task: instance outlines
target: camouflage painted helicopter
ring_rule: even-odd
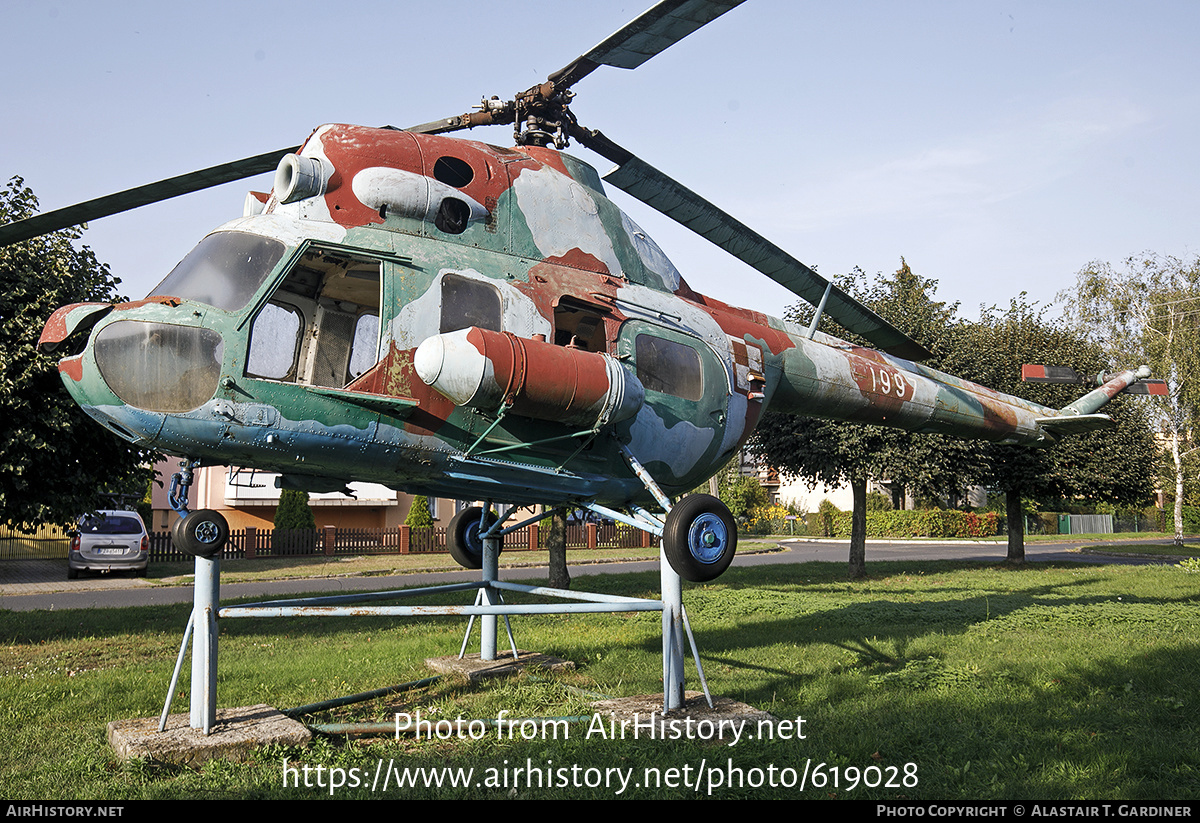
[[[62,307],[46,323],[40,346],[63,355],[58,368],[70,393],[89,414],[119,437],[185,458],[173,485],[177,541],[200,557],[220,551],[229,530],[219,513],[186,508],[192,467],[228,463],[279,472],[286,487],[325,491],[364,480],[419,494],[587,509],[660,534],[671,566],[687,580],[708,580],[725,571],[736,549],[736,527],[726,506],[706,494],[670,500],[712,476],[743,445],[766,409],[1014,443],[1040,443],[1112,423],[1097,411],[1109,398],[1146,380],[1147,370],[1122,372],[1065,409],[1050,409],[920,366],[925,349],[769,241],[600,134],[579,125],[569,108],[573,85],[601,65],[634,68],[739,3],[665,0],[560,71],[509,101],[485,99],[478,111],[405,129],[323,125],[295,152],[273,152],[193,173],[0,228],[3,243],[276,168],[273,191],[248,197],[245,215],[211,232],[145,300],[115,305],[89,303]],[[605,195],[603,183],[618,187],[697,232],[818,307],[809,329],[695,293],[658,246]],[[487,520],[481,509],[467,509],[451,521],[450,546],[461,564],[478,568]],[[508,149],[441,135],[463,128],[512,123],[516,146]],[[823,313],[880,348],[863,348],[815,331]],[[563,151],[571,139],[617,165],[604,175]]]

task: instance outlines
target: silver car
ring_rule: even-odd
[[[140,576],[147,575],[149,542],[147,530],[139,514],[132,511],[101,510],[81,516],[76,530],[72,533],[68,561],[68,579],[77,579],[81,571],[93,571],[104,572],[129,570]]]

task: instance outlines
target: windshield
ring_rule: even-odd
[[[192,300],[230,311],[243,308],[282,257],[286,247],[280,242],[267,237],[239,232],[219,232],[204,238],[148,296],[172,296]]]
[[[137,517],[114,514],[103,514],[98,512],[83,516],[80,520],[79,527],[80,532],[86,534],[140,534],[142,530],[142,523]]]

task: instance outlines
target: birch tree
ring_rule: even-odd
[[[1176,544],[1182,545],[1185,466],[1188,457],[1197,453],[1196,427],[1200,413],[1200,257],[1188,260],[1145,253],[1127,259],[1120,268],[1099,261],[1090,263],[1078,273],[1075,289],[1059,295],[1070,318],[1087,337],[1101,346],[1112,369],[1149,365],[1154,376],[1167,382],[1168,396],[1151,398],[1147,407],[1169,460],[1169,475],[1174,481],[1174,531]]]

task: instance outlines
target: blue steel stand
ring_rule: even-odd
[[[499,593],[495,586],[499,579],[498,568],[499,556],[501,548],[502,538],[492,530],[483,540],[482,589],[484,606],[500,606]],[[480,649],[480,660],[493,662],[496,658],[497,634],[497,615],[493,613],[481,616]],[[485,513],[490,508],[490,504],[484,508]]]
[[[682,583],[680,575],[672,569],[666,559],[665,554],[660,547],[660,582],[662,601],[662,647],[664,712],[682,707],[684,697],[684,667],[683,636],[684,620],[682,608]],[[698,671],[700,671],[700,662],[698,654],[695,658]]]
[[[190,727],[202,729],[207,736],[215,723],[218,649],[219,557],[210,558],[196,557],[193,613],[191,622],[194,627],[192,654],[192,684],[190,698]]]
[[[481,618],[480,658],[486,662],[497,659],[497,617],[519,614],[558,614],[649,611],[662,612],[664,712],[682,707],[684,695],[684,632],[688,637],[707,701],[712,705],[694,640],[682,603],[682,581],[660,550],[661,600],[579,592],[500,581],[497,569],[503,534],[542,519],[540,515],[504,529],[503,518],[485,533],[481,581],[404,590],[273,601],[219,608],[219,558],[196,558],[194,603],[158,728],[163,731],[190,636],[193,644],[190,726],[209,734],[216,721],[217,617],[363,616],[397,616],[464,615]],[[443,606],[355,605],[477,589],[474,605]],[[568,603],[530,604],[504,604],[501,594],[504,590],[573,601]],[[661,522],[639,510],[637,519],[620,518],[660,535]],[[509,638],[515,650],[510,627]]]

